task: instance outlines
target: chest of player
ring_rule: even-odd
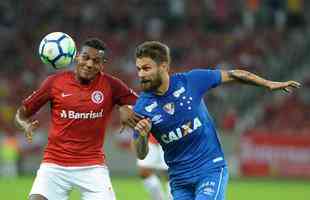
[[[110,111],[112,104],[112,100],[111,89],[107,87],[95,87],[89,88],[72,85],[70,86],[64,86],[60,88],[54,89],[53,93],[54,91],[52,102],[52,109],[58,110],[73,111],[77,113],[97,113]]]
[[[165,140],[167,143],[168,139],[162,139],[166,137],[172,137],[171,141],[179,139],[195,130],[200,127],[201,123],[198,112],[198,108],[201,102],[195,95],[193,95],[190,89],[184,86],[180,86],[180,87],[170,94],[164,97],[156,98],[148,103],[144,108],[144,111],[149,118],[151,119],[152,123],[152,131],[157,134],[157,138],[162,138],[159,140]]]

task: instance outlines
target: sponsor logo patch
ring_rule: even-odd
[[[151,112],[158,106],[157,102],[153,102],[153,103],[145,107],[145,109],[147,112]]]
[[[66,119],[94,119],[98,118],[103,117],[103,109],[102,109],[98,112],[91,111],[89,112],[78,112],[71,110],[62,110],[60,113],[60,117]]]
[[[185,88],[183,87],[181,87],[181,88],[173,92],[173,96],[177,98],[180,97],[181,94],[185,92]]]

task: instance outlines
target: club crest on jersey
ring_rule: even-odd
[[[175,107],[174,103],[168,103],[163,106],[164,111],[171,115],[173,115],[175,111]]]
[[[103,102],[104,98],[104,96],[102,92],[97,90],[95,91],[91,94],[91,99],[94,103],[99,104]]]

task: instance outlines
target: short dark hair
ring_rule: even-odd
[[[106,44],[101,40],[97,38],[90,38],[86,40],[82,43],[82,47],[86,46],[94,48],[98,50],[104,51],[103,52],[103,58],[105,63],[107,60],[106,48]]]
[[[167,62],[169,65],[171,60],[170,54],[170,50],[168,46],[160,42],[156,41],[147,41],[137,46],[135,54],[136,58],[148,57],[155,61],[157,64],[161,64],[163,62]]]

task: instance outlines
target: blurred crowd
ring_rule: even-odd
[[[118,0],[90,0],[86,1],[78,0],[29,0],[25,1],[11,0],[0,2],[0,58],[2,62],[0,72],[0,141],[14,149],[17,145],[9,139],[17,133],[13,125],[13,117],[17,107],[23,98],[27,96],[48,74],[54,72],[52,68],[44,66],[39,59],[37,51],[40,41],[46,34],[56,31],[64,32],[73,37],[79,47],[80,42],[90,37],[98,37],[107,43],[109,60],[105,70],[123,80],[138,91],[134,60],[134,49],[140,43],[146,40],[159,40],[171,46],[173,67],[172,71],[177,72],[197,67],[231,69],[236,67],[249,70],[269,78],[285,79],[294,73],[298,73],[298,66],[304,64],[307,56],[308,17],[306,12],[307,2],[302,0],[147,0],[130,0],[126,1]],[[262,109],[266,110],[264,117],[255,124],[257,129],[271,130],[276,131],[284,129],[293,131],[297,128],[310,136],[309,113],[309,96],[302,91],[286,98],[279,104],[278,100],[274,98]],[[219,127],[227,132],[233,132],[235,127],[242,115],[260,100],[262,92],[256,93],[251,89],[244,89],[239,95],[234,91],[238,91],[237,85],[216,90],[206,97],[211,111],[214,115]],[[47,109],[40,113],[42,126],[46,128]],[[112,124],[118,129],[117,117]],[[302,80],[307,83],[309,88],[309,77]],[[14,156],[14,152],[6,155]]]
[[[264,115],[262,119],[258,122],[256,127],[252,131],[260,131],[269,133],[273,134],[277,134],[302,135],[310,135],[310,125],[309,121],[310,117],[310,81],[310,77],[309,77],[303,81],[304,92],[298,92],[297,95],[291,95],[284,99],[279,99],[284,97],[278,95],[274,96],[273,101],[269,102],[264,108]]]

